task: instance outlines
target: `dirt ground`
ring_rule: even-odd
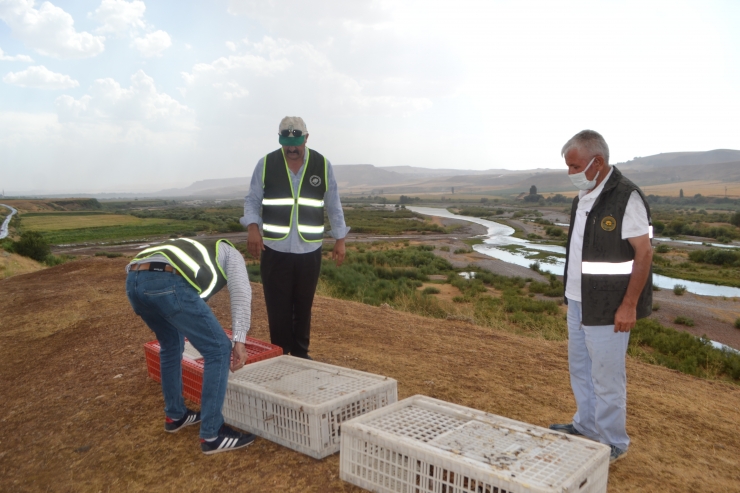
[[[0,391],[4,411],[0,423],[0,492],[46,492],[257,491],[356,492],[363,491],[338,479],[338,454],[318,461],[261,438],[246,450],[205,457],[199,450],[197,425],[173,435],[164,432],[160,385],[147,378],[142,345],[154,336],[130,309],[124,293],[124,259],[91,258],[0,281],[0,347]],[[568,378],[566,344],[516,336],[458,321],[430,319],[345,301],[317,297],[314,308],[312,354],[319,361],[386,375],[398,380],[400,398],[422,394],[539,425],[568,421],[575,409]],[[609,489],[615,492],[656,491],[702,491],[725,492],[740,491],[740,388],[726,383],[707,381],[628,359],[628,430],[633,440],[628,457],[610,467]],[[254,285],[252,337],[267,339],[266,314],[260,285]],[[229,295],[224,291],[210,301],[215,314],[229,328]]]

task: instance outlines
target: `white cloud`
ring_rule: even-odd
[[[224,43],[228,50],[234,52],[236,51],[236,45],[234,42],[228,41]]]
[[[131,78],[131,86],[125,89],[115,80],[108,78],[95,80],[88,94],[76,99],[68,95],[59,96],[56,101],[57,111],[61,122],[96,123],[111,123],[116,125],[127,126],[133,123],[139,124],[151,130],[166,130],[177,129],[190,131],[195,129],[192,111],[165,93],[158,92],[152,78],[145,74],[143,70],[139,70]]]
[[[104,36],[94,36],[87,32],[77,32],[74,27],[74,21],[71,15],[47,1],[43,3],[39,9],[34,8],[35,0],[3,0],[0,4],[0,19],[4,20],[11,29],[13,35],[20,39],[29,47],[44,55],[62,59],[71,59],[93,57],[104,51]]]
[[[141,55],[148,58],[161,56],[163,51],[170,47],[172,44],[169,34],[161,30],[159,30],[141,37],[138,37],[133,40],[133,46],[139,51]]]
[[[136,32],[140,29],[144,29],[146,25],[143,19],[146,7],[143,1],[137,0],[129,2],[125,0],[102,0],[100,6],[92,13],[88,15],[102,24],[96,31],[102,33],[114,33],[118,35],[123,35],[132,32]]]
[[[325,55],[310,43],[264,37],[261,42],[248,44],[246,53],[222,57],[210,63],[195,64],[190,73],[182,73],[183,77],[188,86],[189,96],[194,90],[207,98],[214,90],[224,99],[244,98],[249,93],[258,97],[254,104],[260,107],[275,99],[267,94],[274,95],[286,103],[300,101],[302,106],[311,106],[334,115],[345,115],[355,112],[365,112],[398,116],[403,116],[426,109],[432,105],[428,98],[416,95],[410,84],[400,84],[392,80],[367,81],[355,78],[337,69]],[[234,91],[235,87],[246,88],[244,93]],[[232,107],[223,109],[227,111],[243,111]]]
[[[14,56],[6,55],[0,47],[0,61],[19,61],[23,62],[32,63],[33,59],[26,55],[16,55]]]
[[[79,86],[79,82],[66,75],[53,72],[42,66],[33,66],[21,72],[10,72],[2,79],[6,83],[22,87],[28,87],[51,90],[56,90],[73,88]]]

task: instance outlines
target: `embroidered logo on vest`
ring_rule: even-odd
[[[312,175],[309,180],[310,184],[315,187],[317,187],[321,185],[321,179],[320,177],[316,175]]]
[[[616,219],[611,216],[607,216],[602,219],[601,224],[602,229],[606,231],[612,231],[616,229],[617,223]]]

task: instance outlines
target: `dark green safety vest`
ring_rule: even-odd
[[[157,254],[164,255],[173,266],[198,292],[201,298],[207,300],[227,284],[227,277],[222,267],[218,262],[219,245],[223,242],[233,247],[229,241],[224,239],[214,240],[195,240],[186,238],[165,241],[161,244],[148,248],[139,253],[134,259],[136,261],[145,259]]]
[[[318,242],[322,240],[324,232],[324,196],[327,189],[327,172],[326,159],[317,152],[306,148],[307,158],[301,177],[298,193],[294,190],[287,163],[282,148],[265,155],[262,178],[264,192],[262,206],[263,234],[266,239],[281,240],[287,237],[291,230],[294,208],[298,206],[297,229],[302,240],[308,242]]]
[[[613,171],[587,217],[583,240],[581,286],[582,312],[582,324],[587,326],[602,325],[613,325],[616,312],[623,300],[630,280],[635,252],[629,241],[622,239],[622,227],[624,214],[630,197],[633,191],[637,191],[642,199],[646,209],[650,226],[650,238],[652,238],[652,225],[649,205],[642,191],[633,183],[621,174],[617,168],[613,166]],[[636,309],[637,319],[645,318],[652,313],[652,266],[650,274],[638,300]],[[569,230],[564,277],[564,285],[567,286],[568,263],[572,230]],[[575,197],[572,207],[570,225],[574,226],[579,197]]]

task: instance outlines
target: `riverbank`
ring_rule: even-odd
[[[674,284],[681,283],[687,284],[698,290],[702,288],[721,290],[719,286],[696,286],[680,279],[667,279],[661,276],[653,276],[658,280],[653,284],[660,284],[664,289],[654,291],[654,301],[658,308],[651,316],[662,324],[700,337],[704,336],[735,349],[740,350],[740,329],[734,328],[734,321],[740,317],[740,297],[708,296],[687,292],[682,296],[675,295],[672,289]],[[437,212],[441,215],[434,217],[441,221],[468,221],[477,227],[475,231],[488,236],[485,244],[477,246],[478,252],[461,256],[435,250],[436,254],[447,259],[456,267],[463,267],[472,264],[499,274],[510,276],[531,277],[538,280],[543,278],[527,267],[532,261],[493,246],[509,244],[521,248],[525,246],[534,251],[539,246],[520,239],[510,239],[511,227],[472,217],[460,218],[450,218],[451,213],[442,209],[420,208],[411,208],[425,214],[433,214]],[[541,264],[543,269],[549,269],[558,274],[562,274],[562,263],[558,265]],[[693,321],[693,326],[675,323],[676,317],[687,317]],[[503,259],[492,258],[484,253],[493,254]],[[727,288],[728,291],[738,288]]]

